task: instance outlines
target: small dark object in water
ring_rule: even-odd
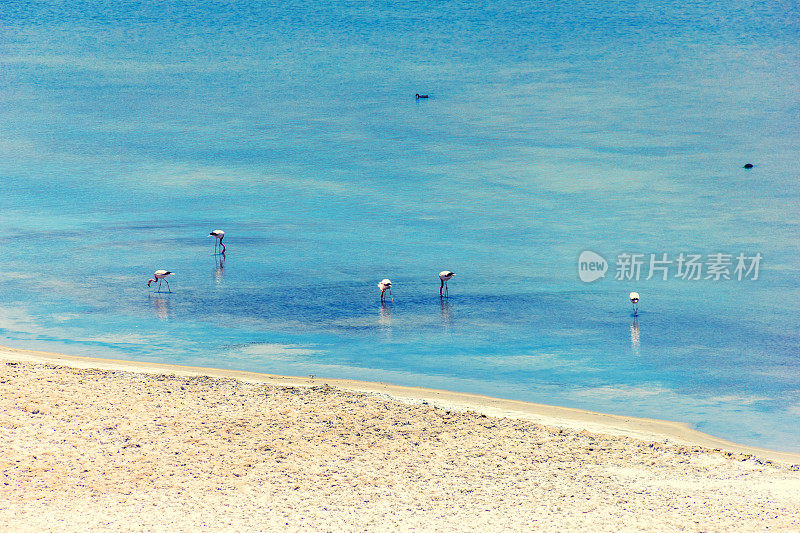
[[[428,99],[429,97],[429,95],[421,95],[417,93],[416,96],[415,94],[416,99],[421,99],[419,98]]]
[[[748,169],[754,168],[753,167],[754,165],[750,163],[746,163],[743,168]]]

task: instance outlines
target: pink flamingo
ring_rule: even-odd
[[[451,279],[455,274],[455,273],[451,271],[446,270],[439,273],[439,277],[441,282],[440,287],[440,297],[444,296],[443,295],[443,288],[445,292],[449,297],[449,293],[447,287],[447,281]]]
[[[384,302],[384,296],[386,291],[388,290],[391,298],[393,299],[391,291],[392,282],[388,279],[384,279],[378,283],[378,287],[381,289],[381,293],[380,297],[382,302]]]
[[[226,233],[222,230],[217,229],[210,232],[209,236],[217,239],[215,242],[215,254],[219,246],[221,246],[221,251],[218,253],[224,254],[226,249],[222,241]]]
[[[168,280],[164,279],[168,276],[173,274],[172,272],[165,270],[161,269],[154,272],[154,278],[148,280],[148,287],[150,287],[151,283],[158,281],[158,287],[156,292],[160,292],[161,284],[162,279],[167,285],[168,292],[172,292],[169,286]]]
[[[638,316],[638,306],[640,298],[639,293],[637,292],[631,292],[629,296],[629,298],[633,306],[634,316]]]

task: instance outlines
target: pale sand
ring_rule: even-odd
[[[710,437],[677,423],[630,418],[467,395],[362,382],[299,378],[84,358],[0,348],[0,469],[0,530],[25,531],[136,531],[243,530],[404,531],[585,530],[800,531],[800,456],[749,448]]]

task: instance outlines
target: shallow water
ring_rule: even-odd
[[[0,156],[2,244],[0,325],[7,345],[71,353],[292,374],[355,378],[450,389],[624,414],[687,421],[703,431],[749,444],[800,452],[800,297],[798,286],[800,212],[798,11],[785,3],[647,2],[632,7],[621,3],[581,2],[537,6],[526,3],[270,3],[109,5],[90,2],[43,3],[3,13],[0,43]],[[667,279],[615,280],[615,261],[622,252],[677,258],[679,253],[763,255],[757,280],[697,280]],[[578,277],[578,256],[587,249],[609,262],[606,277],[587,284]],[[149,292],[145,282],[158,267],[174,271],[171,294]],[[221,264],[207,233],[224,228],[228,250]],[[437,272],[455,270],[448,299],[439,300]],[[381,307],[376,282],[390,276],[395,300]],[[626,295],[634,289],[642,295],[640,315],[634,320]]]

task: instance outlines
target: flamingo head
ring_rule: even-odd
[[[148,287],[150,287],[152,283],[156,281],[155,279],[149,279],[147,283]]]

